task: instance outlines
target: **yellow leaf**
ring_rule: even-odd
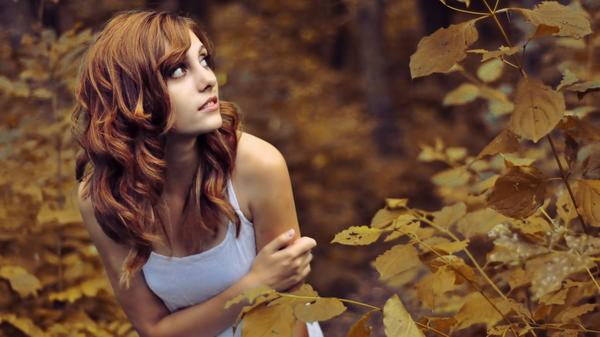
[[[481,62],[484,62],[490,59],[495,58],[499,58],[505,56],[509,56],[514,54],[518,52],[523,46],[516,46],[512,47],[500,46],[498,50],[494,51],[490,51],[482,49],[467,50],[467,52],[472,53],[481,54],[482,58]]]
[[[466,214],[466,206],[463,202],[459,202],[459,203],[449,206],[444,207],[442,210],[431,213],[434,217],[433,222],[437,225],[444,228],[448,229],[461,218]]]
[[[374,228],[383,228],[390,224],[395,219],[402,214],[406,213],[406,211],[401,209],[393,209],[383,208],[376,212],[376,213],[372,219],[370,226]]]
[[[495,155],[499,153],[512,153],[518,151],[519,147],[519,140],[517,136],[512,132],[508,129],[503,129],[479,154],[476,158],[482,158]]]
[[[600,180],[582,180],[577,181],[577,192],[576,194],[579,207],[586,223],[595,227],[600,227]]]
[[[455,255],[444,255],[446,256],[437,257],[427,263],[434,269],[441,268],[447,266],[449,270],[453,270],[456,274],[456,284],[462,284],[467,280],[474,281],[476,280],[476,276],[475,272],[472,267],[468,266],[463,259]]]
[[[402,208],[406,208],[408,200],[407,198],[398,199],[396,198],[387,198],[385,199],[386,205],[386,207],[390,209]]]
[[[338,243],[346,245],[368,245],[376,241],[381,236],[382,230],[366,226],[351,226],[350,228],[346,229],[339,233],[337,233],[331,243]]]
[[[427,275],[420,280],[417,285],[417,296],[427,308],[435,310],[436,306],[436,300],[445,293],[454,289],[455,281],[455,273],[444,266],[433,273]]]
[[[563,96],[545,85],[540,80],[529,78],[525,78],[520,81],[517,89],[515,101],[515,108],[513,112],[509,123],[511,131],[522,137],[536,142],[547,134],[552,131],[562,117],[565,111],[565,102]]]
[[[588,303],[577,306],[567,306],[565,310],[558,315],[558,320],[564,323],[575,322],[573,323],[578,323],[578,319],[577,321],[576,318],[595,309],[597,305],[596,303]]]
[[[346,310],[345,306],[339,299],[333,298],[320,298],[318,299],[305,302],[294,305],[294,313],[297,319],[306,322],[323,321],[328,320],[341,314]]]
[[[443,104],[444,106],[453,105],[460,105],[468,103],[474,101],[478,97],[479,93],[479,88],[472,84],[468,83],[464,83],[455,89],[451,91],[444,97]]]
[[[267,286],[260,286],[247,290],[226,302],[224,309],[227,309],[231,306],[241,302],[245,299],[247,299],[249,304],[251,304],[259,297],[272,297],[276,293],[275,290]]]
[[[417,326],[411,316],[405,308],[398,296],[395,293],[391,298],[386,301],[383,311],[384,316],[383,320],[385,333],[387,337],[425,337],[421,330]]]
[[[0,323],[5,322],[13,326],[23,332],[26,336],[35,337],[44,337],[48,336],[44,331],[39,328],[32,320],[26,317],[19,317],[13,314],[6,313],[2,313],[0,316]]]
[[[386,251],[382,254],[378,256],[372,264],[380,275],[380,279],[384,281],[388,280],[394,276],[412,271],[421,265],[417,250],[411,245],[405,245],[399,244]]]
[[[577,92],[579,99],[583,98],[583,96],[589,92],[593,92],[598,91],[600,90],[600,81],[596,80],[592,80],[594,81],[588,81],[580,83],[570,85],[566,87],[566,90],[571,91]]]
[[[251,311],[244,319],[242,325],[242,337],[257,337],[288,336],[292,336],[293,327],[294,323],[294,319],[291,307],[284,305],[264,305],[264,304]]]
[[[478,210],[469,213],[459,220],[456,227],[459,232],[463,234],[467,239],[477,235],[487,235],[490,230],[496,225],[500,223],[505,222],[510,219],[490,208],[486,208]]]
[[[503,215],[517,219],[526,218],[533,214],[543,203],[546,195],[546,178],[543,173],[534,167],[526,166],[512,166],[507,173],[498,178],[491,193],[488,198],[488,205]]]
[[[5,279],[9,281],[11,286],[13,290],[17,292],[21,298],[24,298],[31,294],[37,295],[37,290],[41,289],[41,284],[39,279],[25,269],[19,266],[13,265],[8,265],[0,267],[0,277]]]
[[[499,59],[495,59],[491,60],[484,63],[478,68],[477,72],[477,76],[483,81],[487,83],[493,82],[500,78],[504,67],[504,63]]]
[[[560,4],[554,1],[544,1],[532,10],[519,8],[514,9],[520,11],[525,17],[530,22],[538,27],[538,31],[536,35],[541,36],[551,34],[558,36],[570,36],[579,39],[587,35],[592,33],[589,19],[586,16],[585,12],[575,10]]]
[[[458,161],[464,158],[467,154],[467,149],[463,147],[447,147],[445,153],[446,155],[450,161]]]
[[[479,292],[474,292],[469,295],[467,300],[463,305],[455,317],[458,323],[455,330],[458,330],[480,323],[486,324],[488,328],[492,327],[503,318]]]
[[[559,91],[564,87],[565,87],[580,81],[579,80],[573,72],[568,69],[565,69],[562,73],[563,76],[561,81],[555,90]]]
[[[441,28],[429,36],[425,37],[418,43],[417,50],[410,58],[410,64],[411,78],[415,78],[429,75],[433,73],[444,73],[449,72],[454,65],[464,59],[466,55],[465,50],[478,39],[478,33],[475,27],[475,24],[478,18],[458,24],[451,25],[447,28]]]
[[[460,241],[443,242],[435,244],[431,247],[436,251],[445,253],[445,255],[452,254],[459,251],[464,250],[468,245],[469,241],[467,240],[464,240]]]
[[[453,187],[457,187],[464,186],[469,180],[471,176],[464,166],[460,166],[441,171],[435,174],[431,179],[434,184],[441,186]]]
[[[375,310],[369,312],[364,315],[357,321],[353,324],[348,333],[348,337],[369,337],[372,331],[372,327],[368,323],[369,319]]]

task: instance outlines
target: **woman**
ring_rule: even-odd
[[[231,327],[244,303],[223,310],[225,302],[246,290],[261,285],[267,285],[279,291],[287,291],[299,286],[310,271],[311,249],[317,244],[312,238],[300,236],[289,176],[283,157],[273,146],[258,138],[238,130],[238,113],[234,104],[219,100],[211,43],[192,20],[164,12],[130,11],[118,15],[109,21],[87,53],[82,65],[75,109],[73,116],[75,134],[84,151],[77,161],[76,176],[79,182],[79,206],[85,224],[102,260],[117,299],[140,336],[233,336]],[[323,336],[318,323],[298,322],[293,327],[293,336]]]

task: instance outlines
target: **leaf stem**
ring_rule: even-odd
[[[357,301],[347,299],[343,299],[334,297],[330,297],[330,298],[334,298],[340,301],[362,306],[367,307],[374,310],[381,311],[382,311],[382,309],[378,307],[368,304]],[[296,295],[284,293],[278,293],[279,295],[283,297],[287,297],[301,299],[316,300],[326,298],[328,297],[321,297]]]
[[[585,234],[589,234],[587,227],[580,212],[579,212],[575,198],[567,179],[565,171],[561,163],[553,141],[549,133],[546,136],[551,146],[552,151],[560,171],[562,180],[566,187],[572,202],[581,224],[583,230]]]
[[[443,4],[445,6],[453,10],[464,13],[476,15],[484,17],[484,16],[488,16],[488,13],[484,12],[480,12],[474,11],[465,10],[449,5],[444,1],[446,0],[439,0],[439,2]]]
[[[492,9],[489,5],[487,1],[488,0],[482,0],[482,1],[488,9],[490,15],[491,15],[499,29],[509,48],[512,48],[513,46],[507,34],[499,20],[497,16],[498,11],[496,11],[496,8]],[[520,72],[523,77],[527,77],[527,76],[519,59],[515,57],[516,62],[517,60],[517,65]]]

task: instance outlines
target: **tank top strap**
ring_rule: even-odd
[[[234,190],[231,177],[227,181],[227,192],[229,200],[229,201],[236,212],[241,212],[241,209]]]

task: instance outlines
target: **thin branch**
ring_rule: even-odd
[[[577,205],[574,195],[572,191],[565,172],[559,158],[553,141],[549,133],[547,136],[546,136],[551,146],[552,151],[555,159],[559,168],[563,182],[567,189],[569,194],[575,210],[581,223],[583,230],[586,234],[589,234],[585,223],[582,216],[579,211]]]
[[[444,0],[439,0],[440,4],[441,3],[445,6],[453,10],[464,13],[476,15],[481,16],[488,16],[488,13],[484,12],[480,12],[474,11],[465,10],[458,8],[452,6],[447,4]]]

